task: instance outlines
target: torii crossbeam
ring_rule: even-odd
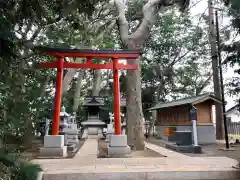
[[[56,89],[55,93],[53,114],[52,129],[52,135],[59,135],[60,116],[60,112],[62,95],[62,86],[63,72],[64,68],[76,68],[105,69],[112,69],[114,78],[114,114],[115,130],[115,134],[117,135],[121,134],[120,106],[120,91],[118,70],[137,70],[138,66],[135,64],[122,64],[118,63],[118,59],[130,59],[135,60],[140,55],[140,51],[128,50],[100,50],[78,49],[69,49],[59,48],[39,47],[37,48],[48,55],[56,57],[58,61],[50,62],[40,62],[40,66],[44,68],[57,68],[57,72]],[[78,57],[86,59],[84,63],[80,63],[68,62],[64,61],[64,57]],[[108,60],[105,64],[97,64],[92,62],[92,58],[98,58]]]

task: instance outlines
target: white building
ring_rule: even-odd
[[[227,119],[231,121],[232,122],[240,122],[240,111],[239,104],[236,105],[226,111],[226,115]]]

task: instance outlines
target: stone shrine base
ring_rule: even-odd
[[[108,149],[108,156],[111,157],[122,157],[129,156],[131,152],[131,150],[129,146],[127,144],[127,136],[125,135],[111,135],[109,144]]]
[[[173,143],[168,143],[164,146],[167,148],[178,152],[187,153],[194,153],[198,154],[202,153],[202,149],[201,146],[185,145],[177,145]]]
[[[40,154],[38,158],[63,158],[67,156],[67,148],[65,145],[64,147],[54,148],[40,148]]]
[[[62,158],[67,156],[67,148],[68,147],[64,146],[64,135],[55,135],[57,136],[50,135],[46,135],[44,138],[44,146],[45,147],[41,148],[40,147],[39,158],[57,158],[62,157]]]

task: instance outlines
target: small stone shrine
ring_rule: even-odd
[[[84,103],[83,105],[87,114],[87,120],[81,123],[82,127],[83,125],[84,130],[82,138],[87,138],[89,134],[90,135],[98,135],[102,129],[106,126],[106,123],[101,120],[100,119],[100,107],[102,107],[105,105],[105,101],[104,97],[94,96],[92,97],[85,97],[84,99]]]

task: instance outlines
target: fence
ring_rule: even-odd
[[[237,139],[240,140],[240,122],[229,122],[227,125],[228,132],[228,136],[233,139]]]

